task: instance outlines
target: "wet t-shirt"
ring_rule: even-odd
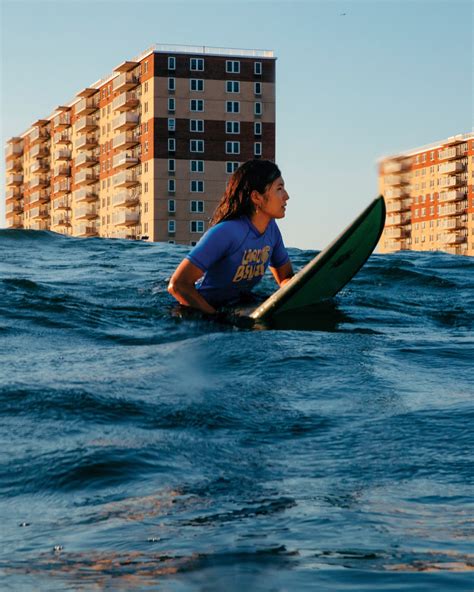
[[[245,294],[249,293],[252,289],[263,277],[268,265],[277,268],[285,264],[290,259],[284,246],[281,234],[275,221],[271,220],[264,233],[260,233],[245,215],[237,219],[225,221],[219,223],[208,230],[187,257],[192,263],[204,272],[204,277],[197,282],[196,287],[205,300],[215,306],[236,302]]]

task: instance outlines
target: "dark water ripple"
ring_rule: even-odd
[[[187,251],[186,247],[125,241],[65,238],[49,232],[0,231],[0,477],[1,515],[0,588],[7,590],[253,590],[394,590],[399,591],[472,590],[474,563],[474,430],[473,379],[474,259],[440,254],[375,255],[334,301],[275,330],[240,329],[194,317],[182,319],[166,291],[168,277]],[[315,253],[292,249],[295,267],[303,266]],[[270,276],[257,289],[262,297],[274,290]]]

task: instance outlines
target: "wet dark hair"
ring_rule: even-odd
[[[251,199],[251,193],[255,190],[262,194],[277,178],[281,176],[281,172],[276,164],[268,160],[257,159],[250,160],[241,165],[232,175],[227,184],[224,194],[214,212],[209,225],[212,226],[226,220],[236,219],[243,215],[250,217],[255,211],[255,207]]]

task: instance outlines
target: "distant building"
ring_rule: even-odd
[[[387,208],[386,225],[379,244],[380,252],[385,253],[403,250],[428,251],[445,251],[453,254],[474,255],[474,132],[462,135],[457,135],[433,144],[381,159],[379,163],[379,190],[385,197]]]
[[[275,59],[272,51],[157,45],[131,61],[122,62],[108,77],[82,90],[71,103],[57,107],[50,116],[36,121],[27,131],[9,140],[6,147],[6,206],[7,226],[12,228],[45,229],[69,235],[87,237],[146,238],[150,240],[194,244],[206,229],[208,221],[223,192],[229,176],[241,162],[257,157],[275,160]]]

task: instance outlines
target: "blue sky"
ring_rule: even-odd
[[[377,193],[376,161],[379,157],[473,130],[473,2],[462,0],[435,2],[425,0],[292,2],[221,0],[214,2],[126,1],[84,1],[78,0],[44,1],[0,0],[1,22],[2,142],[26,129],[35,119],[49,115],[56,106],[71,100],[79,90],[110,73],[123,60],[132,58],[155,43],[168,43],[243,48],[274,49],[277,59],[277,158],[291,196],[286,218],[280,224],[287,246],[314,249],[324,248]],[[3,198],[0,202],[0,227],[5,227]],[[0,179],[4,187],[4,163],[2,158]]]

